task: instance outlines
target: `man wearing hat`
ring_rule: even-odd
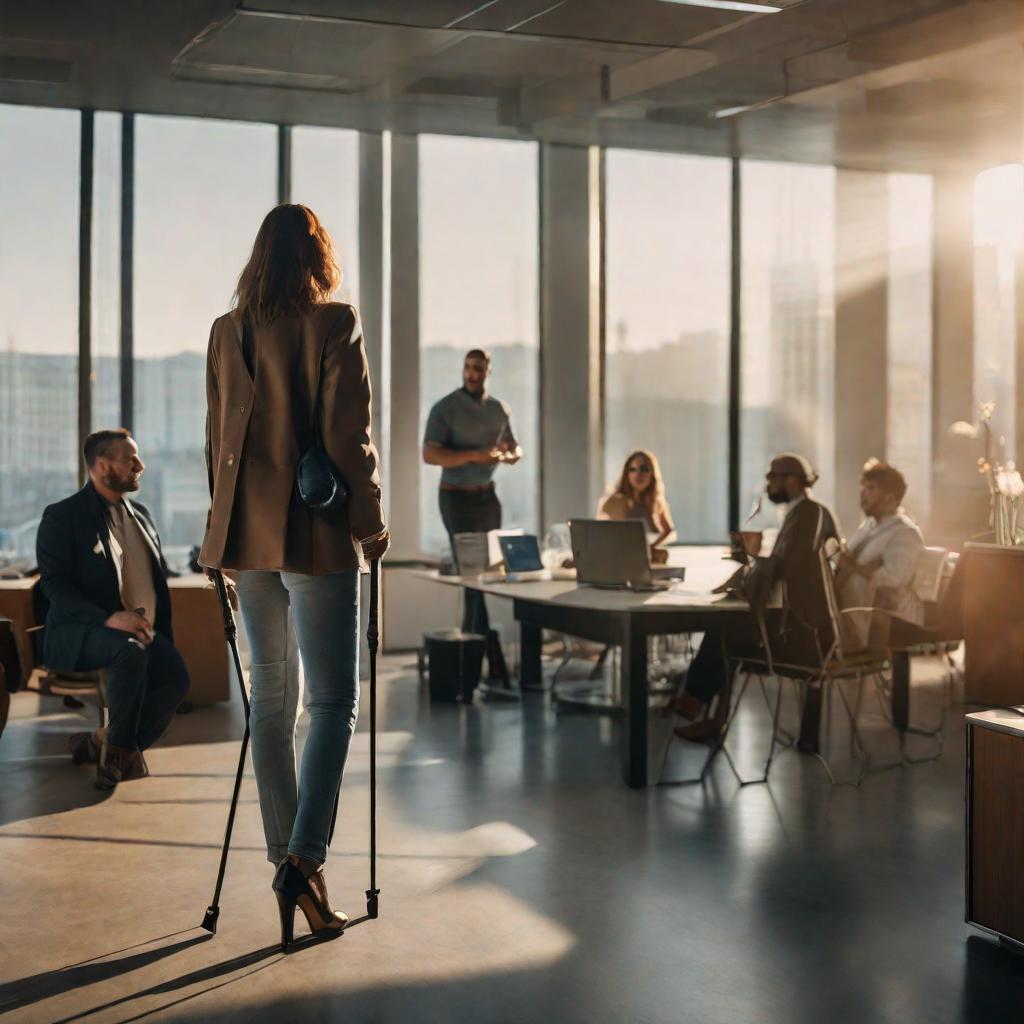
[[[783,587],[785,612],[772,645],[776,656],[795,664],[816,664],[830,645],[831,624],[820,570],[819,551],[827,541],[840,539],[833,514],[807,492],[818,478],[807,458],[795,453],[782,453],[774,458],[766,475],[766,495],[773,504],[784,507],[784,517],[770,556],[757,556],[760,546],[756,540],[749,544],[747,553],[752,556],[737,585],[753,606],[764,606],[778,586]],[[707,632],[687,673],[685,690],[672,701],[673,711],[694,721],[675,730],[682,738],[700,740],[719,735],[728,711],[725,700],[719,700],[713,714],[709,713],[712,701],[725,688],[727,669],[721,632]],[[729,636],[725,638],[726,645],[749,648],[755,639]]]

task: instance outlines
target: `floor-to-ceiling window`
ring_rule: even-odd
[[[537,530],[538,419],[538,195],[536,143],[423,135],[419,140],[420,250],[420,430],[433,403],[462,384],[462,360],[469,348],[489,349],[493,358],[490,392],[510,406],[515,431],[525,453],[515,467],[498,466],[495,476],[505,526]],[[421,467],[420,536],[423,552],[436,555],[447,542],[437,507],[438,468]]]
[[[359,135],[355,131],[295,126],[292,130],[291,201],[311,207],[331,235],[343,276],[342,284],[334,296],[337,301],[358,303],[359,159]]]
[[[924,526],[929,517],[932,464],[931,424],[932,342],[932,178],[924,175],[891,173],[888,177],[889,237],[887,409],[887,460],[903,472],[908,484],[905,507]]]
[[[0,562],[32,560],[39,517],[45,505],[69,495],[77,486],[79,461],[77,432],[79,181],[80,112],[0,105],[0,292]]]
[[[91,272],[92,430],[121,426],[120,351],[121,219],[121,148],[122,114],[101,112],[94,115],[94,143]]]
[[[625,459],[635,449],[651,449],[660,462],[668,500],[681,541],[720,541],[728,526],[728,369],[730,273],[730,162],[722,159],[611,150],[606,153],[606,283],[605,474],[609,488],[617,483]]]
[[[250,252],[260,222],[276,200],[276,128],[269,126],[207,120],[138,116],[135,125],[134,374],[134,431],[147,467],[140,496],[151,505],[164,542],[174,560],[181,563],[191,546],[201,543],[209,499],[203,456],[205,412],[205,358],[212,321],[230,308],[237,278]]]
[[[821,475],[815,493],[828,504],[834,500],[834,447],[835,169],[828,167],[744,160],[741,170],[742,312],[741,520],[763,490],[766,467],[774,452],[795,451],[810,459]]]
[[[987,169],[978,175],[975,182],[974,211],[974,394],[976,409],[980,404],[993,405],[990,421],[992,437],[989,456],[1000,463],[1017,459],[1016,442],[1017,421],[1016,404],[1017,279],[1022,227],[1024,223],[1024,164],[1011,164]]]

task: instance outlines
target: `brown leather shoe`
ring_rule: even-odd
[[[147,777],[149,774],[148,766],[141,751],[135,750],[131,750],[123,760],[121,765],[122,777],[121,781],[125,782]]]
[[[71,754],[73,763],[77,765],[84,764],[98,764],[100,753],[100,747],[93,732],[80,732],[71,735],[68,739],[68,748]]]
[[[97,764],[97,775],[94,788],[103,791],[112,791],[120,783],[146,777],[149,773],[148,767],[141,752],[134,749],[121,748],[104,741]]]
[[[694,742],[708,742],[718,738],[722,731],[722,724],[713,718],[690,723],[685,726],[676,727],[673,732],[677,737]]]
[[[97,776],[94,784],[96,789],[103,791],[112,791],[123,779],[123,767],[130,759],[134,752],[125,748],[121,748],[104,741],[97,764]]]
[[[669,706],[672,711],[679,715],[693,720],[698,718],[708,705],[687,693],[684,692],[679,694],[670,701]]]

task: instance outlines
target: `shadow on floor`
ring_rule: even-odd
[[[454,966],[452,979],[342,992],[323,991],[228,1009],[197,1012],[194,1018],[208,1024],[248,1024],[255,1019],[265,1023],[325,1020],[415,1021],[419,1024],[450,1024],[453,1018],[453,985],[459,970]],[[457,979],[458,1018],[484,1024],[522,1018],[508,1015],[509,1006],[544,1005],[547,1020],[605,1020],[598,1003],[591,1006],[575,987],[553,985],[551,969],[539,969],[486,975],[475,979]],[[972,936],[967,939],[963,1001],[958,1015],[953,1008],[948,1020],[974,1024],[1008,1024],[1022,1020],[1024,957],[986,938]],[[133,1000],[176,991],[261,962],[279,950],[275,945],[191,973],[55,1023],[68,1024],[90,1014]],[[166,1011],[254,973],[250,972],[120,1020],[124,1024]],[[696,1019],[721,1020],[714,996],[690,994]],[[645,1005],[643,1020],[678,1020],[678,1007]],[[821,991],[807,991],[807,1019],[816,1019],[821,1006]],[[839,1009],[834,1019],[845,1022],[859,1018]],[[280,961],[279,957],[255,969],[260,970]]]
[[[8,771],[0,773],[0,791],[3,795],[0,805],[0,827],[16,822],[94,806],[106,801],[112,794],[108,791],[99,791],[94,786],[95,768],[91,766],[72,767],[69,757],[66,762],[50,762],[46,768],[32,768],[18,772]],[[12,780],[17,776],[18,786],[5,784],[5,778]],[[53,764],[60,765],[55,770]]]
[[[127,953],[115,959],[95,959],[0,984],[0,1014],[29,1006],[39,1001],[84,986],[108,980],[139,969],[176,954],[211,938],[211,934],[203,933],[162,946],[133,953],[128,951],[161,939],[155,939],[105,956]],[[183,933],[179,932],[159,938],[172,938]]]
[[[216,980],[249,967],[254,969],[165,1004],[126,1018],[121,1022],[136,1021],[209,992],[237,982],[261,970],[265,969],[284,957],[279,944],[274,944],[207,966],[147,988],[93,1007],[54,1022],[54,1024],[68,1024],[101,1012],[110,1010],[137,1000],[179,991],[194,985]],[[210,934],[192,939],[192,943],[212,938]]]

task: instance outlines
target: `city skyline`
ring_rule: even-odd
[[[730,162],[719,158],[608,150],[606,156],[606,471],[612,475],[616,444],[672,445],[681,430],[701,439],[692,465],[674,467],[675,498],[709,535],[725,499],[719,483],[728,389]],[[211,322],[225,311],[258,225],[276,194],[276,130],[273,126],[138,115],[136,125],[134,303],[136,430],[183,475],[179,507],[167,488],[169,530],[183,537],[195,532],[203,473],[198,469],[205,401],[203,366]],[[534,482],[509,494],[508,505],[520,519],[535,514],[539,343],[539,146],[533,142],[422,136],[419,145],[420,321],[421,365],[440,366],[476,344],[500,352],[507,386],[496,375],[495,392],[512,403],[520,434],[532,438],[518,478]],[[744,496],[758,489],[768,451],[782,444],[800,447],[826,467],[833,457],[832,416],[835,291],[835,173],[834,168],[742,162],[742,487]],[[17,520],[15,509],[53,496],[25,488],[33,470],[52,461],[62,487],[77,476],[78,112],[0,107],[0,138],[17,137],[18,146],[0,146],[5,189],[0,198],[9,238],[45,238],[48,273],[0,238],[0,356],[26,356],[8,412],[23,410],[0,444],[0,526]],[[904,191],[891,197],[890,284],[904,299],[890,325],[891,375],[916,402],[912,415],[891,406],[901,425],[899,450],[922,489],[928,485],[931,453],[925,387],[931,369],[918,311],[931,303],[921,275],[931,273],[922,248],[930,237],[930,194],[908,203],[910,176],[892,176]],[[96,114],[93,244],[94,425],[119,413],[120,114]],[[293,194],[320,211],[337,238],[348,276],[338,297],[358,299],[358,135],[344,130],[296,128],[293,133]],[[995,321],[979,320],[979,388],[989,364],[1002,365],[1009,305],[1004,290],[995,293]],[[991,217],[979,230],[990,246],[1002,245],[995,272],[980,275],[981,294],[1005,277],[1005,227]],[[421,415],[458,380],[450,369],[421,372]],[[711,481],[705,510],[688,506],[693,480]],[[19,439],[42,432],[38,442],[31,462]],[[1020,190],[1020,175],[1003,175],[1001,187]],[[788,412],[780,407],[784,392],[797,396]],[[6,393],[16,384],[8,361]],[[424,468],[424,493],[434,480]]]

